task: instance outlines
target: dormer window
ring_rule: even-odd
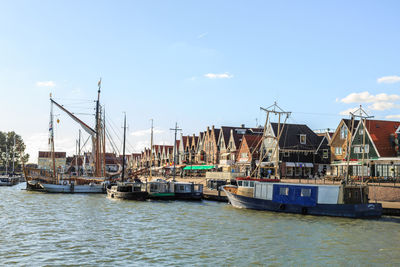
[[[306,135],[305,134],[301,134],[300,137],[300,144],[306,144]]]
[[[364,130],[365,129],[361,128],[359,130],[359,135],[363,135],[364,134]]]
[[[342,139],[346,139],[347,137],[347,127],[344,125],[343,125],[340,130],[340,138]]]

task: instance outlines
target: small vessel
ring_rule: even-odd
[[[126,131],[126,114],[124,117],[124,126],[123,149],[123,160],[122,165],[121,182],[117,183],[117,185],[113,185],[109,188],[107,188],[107,196],[110,198],[115,198],[129,200],[145,200],[148,195],[145,184],[139,179],[134,179],[134,182],[125,182],[125,153]]]
[[[169,182],[165,180],[161,179],[156,179],[149,182],[147,182],[146,188],[148,193],[148,197],[149,199],[160,200],[175,200],[174,184],[173,182]]]
[[[78,178],[65,180],[60,180],[56,183],[40,183],[43,190],[49,193],[105,193],[106,189],[109,184],[109,181],[105,181],[102,179],[85,178],[79,177]]]
[[[117,183],[117,185],[114,185],[107,189],[107,195],[109,198],[113,198],[129,200],[139,200],[143,201],[147,199],[148,193],[146,190],[146,186],[144,183],[140,182],[124,182],[122,183]]]
[[[203,185],[201,184],[196,184],[188,182],[174,182],[174,187],[175,199],[178,200],[200,200],[202,199],[203,191]]]
[[[19,177],[14,177],[7,175],[3,175],[1,176],[0,177],[0,186],[11,186],[15,185],[19,183]]]
[[[9,161],[8,163],[9,154],[7,144],[7,134],[6,136],[6,144],[5,146],[6,154],[5,173],[2,175],[0,175],[0,186],[12,186],[17,184],[22,180],[22,176],[16,176],[15,173],[15,167],[14,169],[15,163],[15,152],[13,152],[12,161],[12,171],[13,172],[9,173],[8,168]],[[15,144],[16,140],[15,135],[14,133],[14,147],[13,151],[15,151]]]

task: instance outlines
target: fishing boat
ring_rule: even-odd
[[[293,183],[281,183],[279,172],[279,140],[285,126],[285,122],[282,126],[279,121],[277,134],[269,137],[266,130],[270,113],[279,114],[279,118],[285,114],[287,119],[290,113],[280,109],[276,110],[276,102],[273,109],[263,109],[268,112],[262,140],[261,143],[266,138],[271,138],[275,140],[276,144],[276,153],[270,153],[270,155],[275,155],[274,173],[267,179],[262,179],[259,177],[247,177],[237,178],[237,185],[224,185],[223,189],[227,196],[230,204],[236,208],[242,208],[280,212],[290,213],[358,218],[379,218],[382,214],[382,205],[379,203],[369,203],[368,192],[368,186],[364,184],[360,184],[350,183],[348,177],[339,185],[328,185]],[[253,173],[260,174],[259,167],[263,159],[263,149],[260,148],[260,156],[257,167]],[[350,142],[347,149],[351,149],[351,137]]]
[[[100,105],[101,79],[98,84],[98,94],[96,104],[95,129],[93,129],[74,115],[63,106],[55,101],[50,93],[50,103],[51,105],[49,131],[49,139],[52,161],[52,171],[33,169],[26,169],[24,170],[27,183],[27,189],[33,190],[37,189],[41,191],[52,193],[106,193],[106,189],[110,183],[110,179],[106,176],[105,159],[105,129],[104,120],[102,120],[102,108]],[[92,139],[93,146],[92,155],[93,166],[94,172],[89,175],[78,176],[57,172],[55,160],[54,140],[53,119],[53,105],[54,105],[64,112],[76,122],[89,134]]]
[[[368,187],[355,185],[321,185],[299,184],[290,184],[264,179],[237,178],[237,186],[227,185],[222,188],[226,194],[231,205],[236,208],[242,208],[280,212],[304,214],[359,218],[379,218],[382,214],[382,207],[380,203],[368,203]]]

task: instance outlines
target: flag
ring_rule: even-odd
[[[98,82],[98,87],[101,87],[101,77],[100,80]]]

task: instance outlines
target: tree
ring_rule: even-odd
[[[22,171],[21,163],[27,163],[29,158],[29,154],[24,154],[26,147],[20,135],[17,134],[13,131],[9,132],[0,132],[0,169],[5,171],[7,163],[8,158],[8,170],[11,171],[12,169],[12,163],[13,155],[15,155],[15,171]],[[15,147],[14,144],[14,135],[15,137]]]

